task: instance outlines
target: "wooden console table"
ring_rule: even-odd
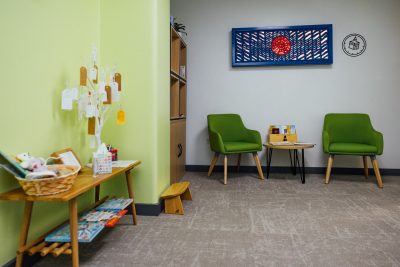
[[[37,201],[64,202],[69,202],[69,217],[71,241],[72,266],[76,267],[79,266],[78,226],[78,213],[77,198],[86,192],[94,188],[95,188],[95,204],[101,202],[99,198],[100,194],[100,185],[105,182],[121,174],[125,173],[129,197],[133,199],[134,197],[131,179],[131,170],[140,164],[140,161],[137,161],[127,167],[121,168],[113,168],[112,173],[100,175],[93,177],[92,170],[88,168],[84,168],[69,191],[47,196],[27,196],[21,188],[0,194],[0,200],[25,201],[25,205],[23,219],[20,232],[19,243],[16,258],[16,266],[18,267],[22,266],[23,254],[36,245],[42,242],[47,235],[58,227],[56,227],[35,240],[27,244],[27,240],[33,207],[33,203]],[[135,204],[133,200],[131,206],[132,210],[133,224],[137,224]]]

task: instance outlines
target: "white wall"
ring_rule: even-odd
[[[399,118],[400,84],[400,0],[355,0],[349,1],[307,0],[171,0],[171,14],[187,26],[188,58],[188,110],[187,133],[187,165],[208,165],[212,155],[209,148],[206,117],[209,113],[237,113],[241,115],[247,127],[260,131],[265,142],[269,124],[296,124],[300,141],[316,142],[317,147],[306,152],[306,166],[318,167],[326,166],[326,157],[322,152],[321,135],[324,115],[329,112],[358,112],[370,114],[374,127],[384,134],[385,147],[383,156],[379,158],[381,168],[400,168],[399,152],[400,148],[400,122]],[[258,67],[232,68],[230,35],[232,27],[250,27],[304,25],[309,24],[333,24],[333,65]],[[355,58],[345,55],[341,48],[342,38],[351,33],[360,33],[366,38],[367,48],[364,54]],[[334,167],[361,167],[361,159],[352,157],[336,157]],[[289,166],[288,154],[275,152],[273,160],[273,166]],[[250,155],[244,165],[252,165]],[[262,163],[265,164],[265,151],[262,151]]]

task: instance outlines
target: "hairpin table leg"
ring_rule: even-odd
[[[272,153],[273,149],[272,148],[268,148],[267,146],[267,154],[266,158],[267,162],[267,180],[269,177],[270,169],[272,157]]]

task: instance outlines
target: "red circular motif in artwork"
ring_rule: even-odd
[[[278,36],[273,39],[271,44],[271,48],[274,53],[281,56],[284,55],[285,55],[290,52],[291,48],[291,43],[289,39],[287,37],[283,36]]]

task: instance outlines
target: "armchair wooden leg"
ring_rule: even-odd
[[[241,153],[238,154],[237,167],[237,172],[241,171],[240,170],[241,157]]]
[[[208,176],[211,176],[213,170],[216,163],[217,163],[219,155],[219,153],[215,153],[210,165],[208,173]]]
[[[370,156],[374,171],[377,181],[378,186],[379,188],[383,188],[383,184],[382,179],[380,174],[378,162],[375,156]]]
[[[368,169],[368,165],[367,156],[363,156],[363,160],[364,172],[365,178],[368,178],[369,173]]]
[[[228,184],[227,183],[227,168],[228,166],[227,155],[224,155],[224,185]]]
[[[255,163],[257,167],[258,173],[260,177],[260,179],[264,180],[264,176],[262,170],[259,158],[257,153],[255,152],[254,151],[253,155],[255,162]]]
[[[334,155],[329,155],[328,164],[326,171],[325,185],[326,184],[328,184],[330,180],[331,169],[333,164]]]

